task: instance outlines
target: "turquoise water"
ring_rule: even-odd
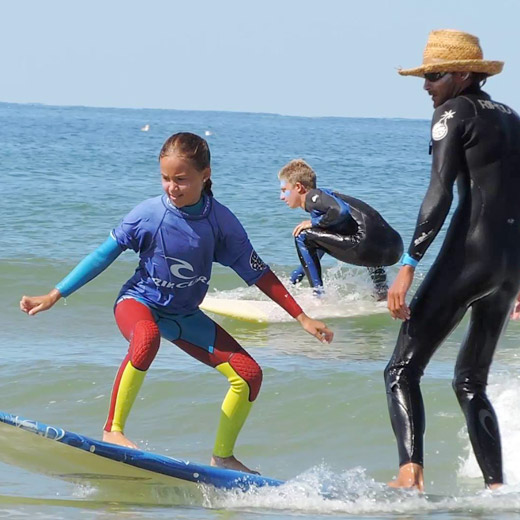
[[[302,118],[263,114],[107,109],[0,104],[0,194],[0,271],[2,350],[1,409],[99,438],[106,414],[113,378],[127,348],[112,319],[113,299],[136,265],[136,256],[128,251],[105,273],[50,311],[29,319],[17,309],[21,295],[46,293],[86,254],[102,242],[119,219],[138,202],[161,192],[157,155],[166,136],[181,130],[206,135],[211,148],[215,196],[239,215],[260,255],[285,282],[297,262],[290,230],[307,214],[290,210],[278,200],[277,170],[291,158],[304,157],[318,172],[319,184],[358,197],[375,206],[408,242],[429,177],[428,121],[376,119]],[[177,518],[196,519],[265,517],[271,519],[296,517],[379,518],[508,518],[520,509],[520,439],[519,324],[510,322],[493,365],[489,389],[501,422],[507,486],[494,496],[484,492],[478,468],[470,453],[462,416],[451,389],[452,367],[466,324],[455,331],[428,367],[423,386],[427,410],[426,473],[427,498],[411,493],[389,491],[384,485],[397,471],[397,455],[387,413],[382,371],[393,349],[399,325],[384,314],[325,320],[337,335],[333,345],[321,345],[292,322],[264,326],[216,318],[263,365],[263,388],[237,445],[237,456],[266,475],[290,480],[286,488],[247,493],[211,493],[197,503],[182,502],[173,491],[80,487],[2,464],[1,516],[45,518]],[[208,463],[221,401],[227,387],[224,378],[164,342],[127,423],[128,436],[150,451]],[[363,270],[325,260],[326,302],[346,308],[369,298],[370,285]],[[246,288],[233,272],[216,265],[210,291],[217,296],[262,298],[256,288]],[[419,268],[418,279],[422,277],[438,250],[442,233]],[[294,291],[304,307],[314,308],[308,287]],[[333,487],[332,498],[323,499],[318,490]]]

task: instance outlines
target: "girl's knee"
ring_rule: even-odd
[[[138,369],[144,371],[148,370],[156,355],[160,344],[160,333],[158,325],[154,321],[148,320],[143,320],[138,322],[135,326],[130,344],[130,360],[133,366]]]
[[[263,378],[262,369],[254,359],[245,353],[238,352],[232,356],[229,362],[230,365],[233,369],[245,382],[249,388],[249,401],[254,401],[259,393]]]

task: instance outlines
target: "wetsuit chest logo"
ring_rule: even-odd
[[[158,286],[168,289],[178,288],[180,289],[190,287],[200,282],[202,283],[209,284],[209,279],[205,276],[199,276],[195,274],[193,266],[188,262],[184,260],[172,257],[164,257],[168,262],[170,273],[176,278],[181,280],[181,282],[176,281],[166,280],[156,277],[153,278],[154,283]]]
[[[172,261],[169,267],[171,272],[175,277],[183,279],[191,279],[195,277],[194,272],[193,266],[187,261],[171,257],[167,257],[165,258]],[[180,272],[183,270],[184,274]]]
[[[432,128],[432,139],[436,141],[442,140],[448,133],[448,129],[447,120],[452,119],[456,112],[449,110],[444,113],[439,120]]]

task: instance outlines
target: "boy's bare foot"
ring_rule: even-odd
[[[211,466],[222,468],[235,470],[258,475],[261,473],[250,469],[243,464],[239,461],[233,456],[227,457],[220,457],[213,455],[211,461]]]
[[[122,432],[115,431],[111,432],[103,431],[103,441],[106,442],[121,446],[135,449],[139,449],[138,446],[124,436]]]
[[[396,479],[388,483],[388,486],[395,488],[413,488],[417,489],[421,492],[424,492],[424,481],[423,468],[421,465],[414,463],[407,463],[400,467],[398,475]]]

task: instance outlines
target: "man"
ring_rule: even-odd
[[[423,64],[417,68],[398,71],[402,75],[411,75],[425,78],[424,88],[433,99],[434,112],[431,131],[432,170],[430,183],[420,210],[414,235],[402,266],[389,292],[388,305],[392,317],[403,320],[395,350],[384,372],[390,416],[399,449],[400,467],[397,478],[390,486],[424,489],[423,460],[424,411],[419,381],[432,355],[471,307],[469,330],[457,358],[453,387],[466,419],[469,437],[487,487],[494,489],[503,483],[500,436],[496,415],[486,393],[487,378],[496,345],[520,287],[520,119],[514,111],[504,104],[493,101],[479,86],[487,77],[502,72],[503,62],[484,60],[478,38],[460,31],[440,30],[431,32],[424,53]],[[440,252],[408,308],[405,298],[414,278],[414,270],[439,231],[450,209],[455,180],[457,184],[459,201]]]

